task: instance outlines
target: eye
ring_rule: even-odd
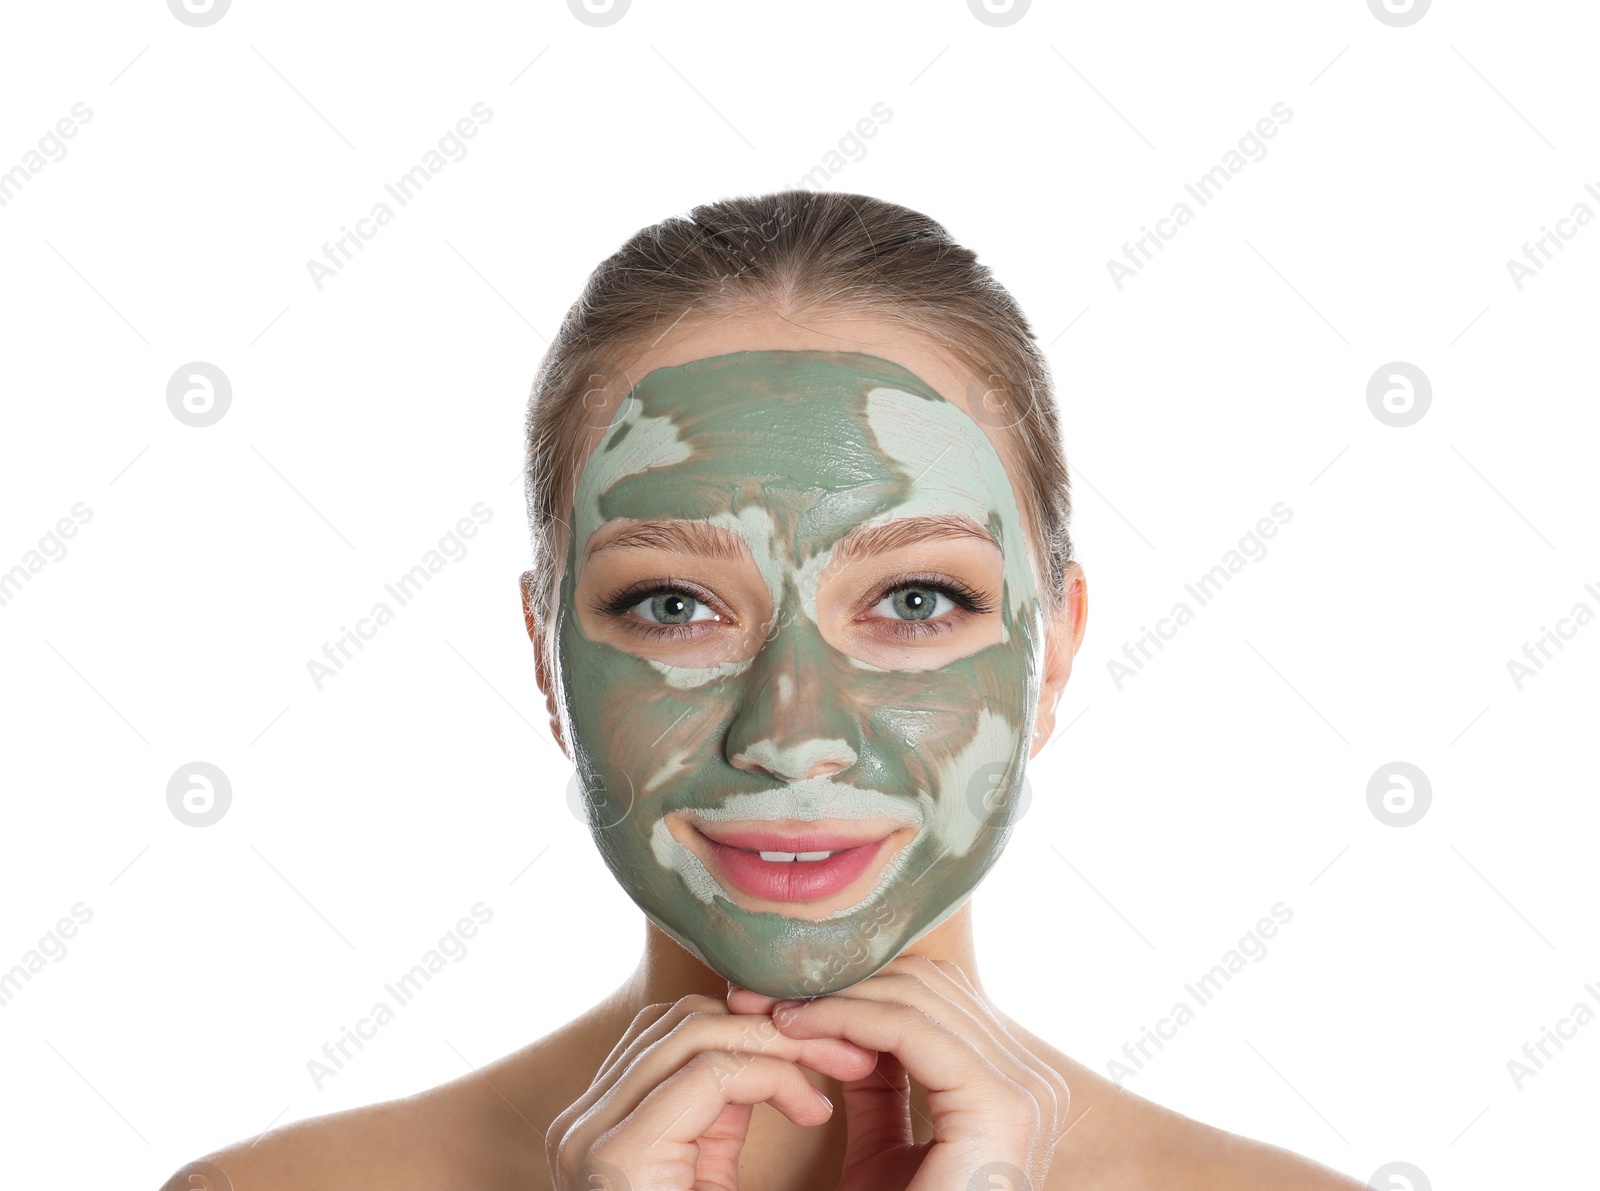
[[[904,586],[896,589],[877,602],[871,610],[887,618],[915,621],[932,619],[944,614],[957,605],[946,592],[935,586],[925,584]]]
[[[682,625],[701,620],[714,620],[719,619],[709,606],[702,603],[689,593],[673,589],[663,588],[641,600],[631,609],[645,621],[665,625]]]
[[[965,623],[995,610],[995,603],[991,598],[953,579],[943,578],[936,581],[902,578],[889,587],[861,619],[883,621],[886,634],[908,641],[936,636],[958,629]]]
[[[631,631],[647,637],[670,638],[689,636],[697,632],[690,625],[726,621],[705,598],[685,585],[656,581],[636,584],[597,604],[596,611],[620,621]]]

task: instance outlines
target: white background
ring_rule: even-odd
[[[586,26],[560,4],[236,3],[218,24],[194,29],[147,2],[8,6],[0,49],[0,170],[11,169],[79,102],[94,115],[0,210],[6,413],[0,445],[0,570],[18,564],[78,501],[93,517],[0,611],[5,699],[5,825],[0,837],[0,970],[18,962],[79,901],[94,917],[0,1012],[7,1182],[154,1187],[183,1161],[269,1126],[429,1088],[530,1042],[612,991],[636,962],[644,920],[608,875],[564,793],[570,770],[548,736],[516,593],[528,551],[519,477],[523,402],[543,348],[592,267],[639,227],[719,196],[782,189],[832,161],[829,185],[925,210],[990,264],[1030,316],[1056,373],[1092,612],[1055,739],[1029,770],[1034,802],[975,903],[982,975],[1003,1009],[1100,1071],[1280,901],[1293,921],[1126,1086],[1200,1120],[1299,1151],[1364,1180],[1384,1162],[1410,1161],[1437,1187],[1561,1184],[1591,1168],[1600,1022],[1587,1025],[1518,1089],[1506,1064],[1600,985],[1593,889],[1597,624],[1586,625],[1519,690],[1506,664],[1580,602],[1599,613],[1593,329],[1600,225],[1588,224],[1519,290],[1505,264],[1600,184],[1591,6],[1442,1],[1410,28],[1382,24],[1363,3],[1039,4],[1014,26],[988,27],[959,3],[637,3],[612,27]],[[494,917],[448,969],[319,1091],[307,1063],[480,900]],[[494,514],[469,547],[320,691],[305,666],[480,501]],[[342,271],[316,288],[305,266],[481,101],[493,119]],[[1293,119],[1141,272],[1117,288],[1106,267],[1281,100]],[[1254,561],[1120,689],[1107,666],[1281,500],[1294,515]],[[167,779],[195,759],[219,765],[233,785],[228,814],[200,830],[168,811]],[[210,428],[182,425],[165,403],[169,377],[198,359],[231,379],[232,407]],[[1368,377],[1398,359],[1432,380],[1432,406],[1409,428],[1384,425],[1367,406]],[[1398,829],[1368,810],[1368,779],[1397,759],[1431,779],[1428,814]],[[839,143],[881,101],[893,114],[870,141]]]

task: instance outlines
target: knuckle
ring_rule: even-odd
[[[591,1163],[600,1163],[614,1167],[623,1157],[623,1149],[616,1131],[610,1131],[589,1147],[587,1156]]]
[[[585,1114],[581,1101],[564,1110],[552,1121],[545,1134],[545,1147],[547,1155],[553,1162],[559,1152],[577,1137],[577,1125]]]
[[[703,1010],[692,1010],[681,1015],[673,1025],[668,1035],[681,1039],[687,1035],[701,1031],[711,1016]]]
[[[676,1007],[692,1014],[703,1014],[717,1013],[726,1016],[729,1012],[724,1001],[701,994],[691,994],[679,999],[676,1003]]]
[[[685,1066],[685,1070],[692,1070],[696,1076],[709,1075],[712,1085],[719,1090],[723,1088],[728,1080],[738,1076],[751,1060],[751,1056],[721,1049],[701,1051]]]
[[[676,1024],[672,1032],[680,1038],[697,1038],[699,1046],[718,1045],[720,1040],[733,1037],[742,1038],[755,1037],[755,1019],[740,1020],[735,1015],[710,1009],[695,1009],[684,1015]]]
[[[582,1155],[578,1146],[565,1143],[565,1139],[558,1139],[555,1145],[547,1150],[547,1160],[558,1181],[558,1186],[568,1186],[576,1183],[578,1168]]]
[[[909,1032],[919,1033],[933,1031],[951,1033],[946,1027],[920,1007],[912,1005],[899,1005],[894,1007],[897,1013],[902,1034]]]
[[[1057,1123],[1057,1130],[1065,1127],[1070,1112],[1071,1100],[1071,1091],[1070,1086],[1064,1078],[1053,1070],[1049,1072],[1050,1078],[1049,1082],[1055,1094]]]
[[[965,968],[953,961],[935,961],[938,968],[942,973],[960,987],[976,996],[976,989]]]
[[[750,1016],[738,1026],[737,1037],[741,1044],[748,1044],[764,1049],[775,1044],[780,1045],[785,1041],[784,1036],[770,1017],[763,1016],[759,1017]]]
[[[1037,1106],[1037,1117],[1040,1128],[1049,1130],[1052,1137],[1059,1133],[1063,1121],[1064,1109],[1062,1098],[1053,1084],[1047,1080],[1039,1080],[1039,1092],[1034,1096]]]
[[[899,996],[912,996],[916,990],[927,989],[929,981],[925,972],[907,968],[898,970],[886,970],[873,978],[899,990]]]
[[[1046,1122],[1054,1117],[1054,1107],[1053,1098],[1044,1102],[1038,1097],[1027,1095],[1023,1100],[1020,1111],[1026,1114],[1023,1118],[1029,1122],[1031,1135],[1038,1136],[1046,1127]]]
[[[1014,1078],[1000,1073],[1000,1080],[996,1092],[996,1097],[1005,1108],[1007,1115],[1030,1121],[1036,1126],[1040,1124],[1041,1106],[1039,1098],[1023,1084]]]
[[[684,1070],[703,1071],[709,1069],[715,1072],[719,1064],[723,1061],[722,1057],[726,1052],[718,1050],[704,1050],[694,1055],[684,1066]]]
[[[667,1004],[650,1004],[640,1009],[630,1023],[625,1035],[640,1033],[672,1007]]]
[[[1059,1138],[1067,1128],[1070,1115],[1070,1102],[1066,1099],[1058,1097],[1056,1103],[1056,1110],[1053,1123],[1053,1136]]]

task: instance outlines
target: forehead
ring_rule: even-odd
[[[745,506],[760,505],[785,537],[828,542],[871,517],[955,512],[971,518],[1002,542],[1013,522],[1014,501],[1008,475],[987,435],[967,414],[902,365],[861,353],[821,351],[745,351],[655,369],[638,382],[584,465],[574,510],[580,537],[613,518],[677,518],[720,522]]]

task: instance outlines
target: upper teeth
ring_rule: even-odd
[[[796,852],[769,851],[760,851],[759,855],[762,860],[778,862],[807,861],[819,861],[827,858],[835,853],[831,851]]]

